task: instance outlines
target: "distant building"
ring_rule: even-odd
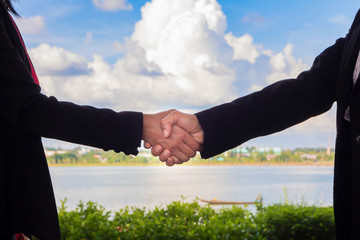
[[[255,149],[257,150],[255,151],[262,153],[272,153],[276,155],[280,155],[282,153],[282,149],[278,147],[272,147],[274,148],[266,147],[260,147]]]
[[[237,147],[232,149],[225,152],[224,155],[225,157],[229,157],[229,155],[234,156],[234,155],[238,157],[243,156],[241,157],[246,157],[250,155],[250,153],[248,149],[247,148],[243,148],[239,146]]]
[[[63,154],[67,152],[68,151],[62,150],[50,150],[44,149],[45,155],[47,157],[49,157],[56,154]]]
[[[247,157],[251,155],[251,153],[248,148],[247,148],[239,146],[237,147],[232,149],[225,152],[224,155],[226,157]],[[267,147],[258,147],[260,148],[255,148],[253,151],[261,153],[269,153],[273,155],[279,155],[282,153],[282,149],[278,147],[271,147],[273,148]],[[274,156],[271,156],[271,158],[274,158]]]

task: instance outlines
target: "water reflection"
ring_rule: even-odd
[[[55,194],[57,200],[67,198],[67,205],[70,209],[74,209],[79,200],[86,201],[96,201],[109,210],[117,210],[126,206],[144,207],[152,209],[156,206],[166,205],[173,201],[180,200],[183,195],[187,201],[192,201],[197,197],[209,200],[215,198],[222,200],[239,201],[254,201],[258,193],[262,194],[265,205],[284,201],[284,190],[285,188],[290,202],[305,202],[309,204],[332,205],[332,193],[333,167],[307,166],[180,166],[170,168],[165,166],[129,167],[121,167],[56,167],[50,168]]]

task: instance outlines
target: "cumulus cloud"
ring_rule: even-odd
[[[233,59],[236,60],[246,60],[250,62],[251,63],[255,63],[256,59],[260,54],[259,50],[257,49],[261,49],[261,46],[255,46],[253,43],[253,38],[248,34],[246,34],[240,37],[235,37],[231,32],[227,34],[226,33],[225,38],[228,44],[232,47],[233,47],[234,51]]]
[[[19,18],[21,19],[16,18],[15,20],[22,34],[36,34],[40,33],[45,30],[45,18],[42,16],[31,16],[33,17],[25,18]]]
[[[193,106],[200,106],[208,104],[215,104],[230,100],[236,97],[231,87],[235,79],[235,73],[229,66],[233,60],[234,50],[225,40],[226,18],[219,4],[214,0],[154,0],[145,4],[141,9],[142,19],[136,25],[133,34],[122,43],[115,41],[111,46],[124,54],[114,65],[107,64],[100,56],[94,56],[93,60],[89,62],[77,55],[72,54],[54,46],[42,45],[31,51],[39,73],[43,78],[45,91],[47,86],[54,90],[53,94],[59,94],[75,101],[91,103],[107,103],[122,109],[126,108],[143,110],[154,108],[161,105],[170,105],[179,104]],[[61,72],[75,73],[77,68],[78,74],[59,76]],[[49,65],[49,61],[62,61],[54,63]],[[77,92],[72,90],[80,88]]]
[[[270,57],[270,65],[272,69],[272,73],[267,76],[267,83],[269,84],[279,80],[296,77],[299,73],[309,68],[309,66],[300,59],[296,59],[292,54],[293,49],[293,45],[287,44],[283,50],[284,51],[274,54],[270,51],[263,52]]]
[[[130,39],[133,44],[137,44],[139,48],[143,50],[144,57],[147,63],[146,71],[159,72],[159,76],[152,78],[155,85],[159,82],[167,82],[166,87],[158,86],[166,92],[170,92],[170,99],[184,101],[198,105],[218,102],[227,99],[233,95],[230,90],[230,86],[234,80],[234,72],[228,67],[228,63],[232,61],[232,49],[226,42],[224,38],[224,33],[226,29],[226,18],[221,9],[220,5],[214,0],[175,0],[171,1],[165,0],[156,0],[147,3],[141,10],[142,14],[142,20],[137,23],[133,34]],[[133,59],[130,54],[125,57]],[[157,67],[161,71],[156,70]]]
[[[65,50],[65,49],[54,46],[51,46],[47,44],[42,44],[37,47],[29,50],[29,54],[33,62],[37,69],[37,73],[41,76],[59,76],[63,75],[67,76],[72,75],[86,74],[90,72],[88,66],[88,64],[85,58],[74,53]]]
[[[291,130],[292,133],[301,134],[310,134],[315,132],[318,133],[322,133],[331,134],[336,132],[336,119],[335,108],[332,109],[332,110],[317,117],[311,118],[303,123],[298,125],[294,126]]]
[[[95,6],[106,11],[110,11],[127,10],[132,10],[133,8],[131,4],[126,1],[128,0],[94,0],[92,1]]]
[[[234,62],[243,62],[251,64],[253,73],[257,71],[255,64],[260,55],[267,56],[268,62],[272,71],[268,77],[268,82],[293,74],[302,67],[303,63],[292,56],[292,46],[288,45],[281,53],[276,54],[268,50],[262,50],[263,46],[255,44],[253,38],[248,33],[241,36],[234,36],[232,32],[226,33],[227,22],[225,16],[216,0],[154,0],[145,4],[141,9],[141,19],[136,23],[133,34],[122,42],[116,41],[112,44],[113,48],[122,53],[122,57],[117,60],[114,64],[110,65],[100,56],[95,55],[92,60],[88,61],[83,57],[60,48],[43,44],[30,51],[45,92],[81,103],[99,105],[103,104],[120,109],[144,110],[158,109],[162,106],[168,106],[181,105],[193,108],[217,104],[232,100],[238,96],[233,87],[239,80],[246,83],[247,79],[239,79],[240,72],[234,67]],[[257,90],[261,88],[261,84],[253,84],[252,90]],[[85,39],[90,42],[93,36],[89,32]]]

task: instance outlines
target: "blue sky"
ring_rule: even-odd
[[[346,2],[320,0],[315,2],[310,0],[300,1],[292,1],[280,0],[268,1],[264,0],[258,1],[242,1],[218,0],[227,19],[228,30],[237,35],[248,33],[252,35],[256,41],[275,51],[280,51],[289,41],[296,46],[294,52],[300,57],[306,57],[310,61],[320,51],[331,44],[335,39],[344,35],[348,28],[359,7],[359,3],[355,1],[344,1]],[[103,45],[116,40],[122,41],[124,37],[130,36],[133,32],[135,23],[141,19],[140,9],[147,1],[138,1],[132,0],[126,1],[132,5],[133,9],[113,12],[105,11],[94,6],[91,0],[84,1],[56,0],[41,2],[37,0],[24,0],[14,3],[17,9],[23,17],[30,17],[36,15],[44,16],[46,23],[46,32],[41,36],[25,36],[29,48],[44,42],[67,48],[86,56],[90,58],[92,53],[98,53],[95,49],[99,49]],[[94,46],[94,50],[82,45],[82,40],[87,32],[94,32],[94,39],[100,44]],[[260,22],[246,22],[242,19],[248,16],[252,17],[254,21],[258,18]],[[107,53],[108,59],[115,60],[108,56],[113,54]],[[338,23],[334,22],[338,16]],[[307,49],[305,52],[299,49]]]
[[[70,100],[78,103],[112,108],[119,111],[128,110],[152,112],[175,108],[191,112],[196,112],[250,93],[283,78],[296,77],[298,73],[310,67],[314,57],[338,38],[345,36],[359,7],[358,1],[295,1],[275,0],[271,1],[191,0],[154,0],[150,1],[120,0],[84,0],[80,1],[60,0],[45,1],[31,0],[21,0],[14,5],[23,18],[17,21],[39,76],[45,94],[57,96],[61,100]],[[250,141],[244,145],[283,147],[283,148],[328,146],[329,139],[332,146],[335,138],[335,107],[330,112],[280,133]],[[45,145],[64,145],[64,143],[45,140]]]

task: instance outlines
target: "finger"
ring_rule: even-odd
[[[154,156],[159,156],[162,152],[163,151],[163,147],[161,145],[158,145],[154,146],[151,150],[151,154]]]
[[[196,151],[189,147],[185,144],[180,144],[182,145],[179,145],[177,149],[178,149],[178,150],[181,154],[179,158],[180,159],[184,162],[190,160],[188,159],[192,158],[196,156]],[[174,156],[175,152],[175,150],[173,154]],[[176,155],[179,156],[179,154]]]
[[[171,157],[171,151],[167,149],[165,149],[160,155],[159,157],[160,161],[164,162],[167,161],[168,158]]]
[[[174,165],[173,158],[174,157],[170,157],[166,162],[166,165],[169,166],[169,167]]]
[[[144,147],[147,149],[149,149],[153,146],[148,142],[144,142]]]
[[[162,130],[163,134],[163,137],[167,138],[168,137],[171,135],[172,131],[172,126],[176,124],[178,122],[179,116],[177,111],[174,111],[172,112],[161,120],[160,122],[160,126]]]
[[[189,158],[191,158],[195,156],[196,155],[196,151],[200,149],[200,145],[197,141],[193,139],[194,138],[181,128],[177,126],[173,126],[173,131],[174,139],[176,139],[175,143],[174,144],[176,149],[180,151]]]
[[[184,162],[187,162],[189,159],[189,157],[185,155],[185,154],[178,150],[174,150],[173,152],[172,150],[172,155],[174,163],[176,164],[180,164]]]
[[[195,151],[195,153],[201,149],[202,145],[203,144],[201,144],[192,137],[191,135],[187,134],[186,134],[183,140],[185,145],[189,147],[191,150]]]
[[[177,156],[173,156],[171,157],[172,159],[173,165],[177,164],[181,164],[183,162],[176,157]]]

